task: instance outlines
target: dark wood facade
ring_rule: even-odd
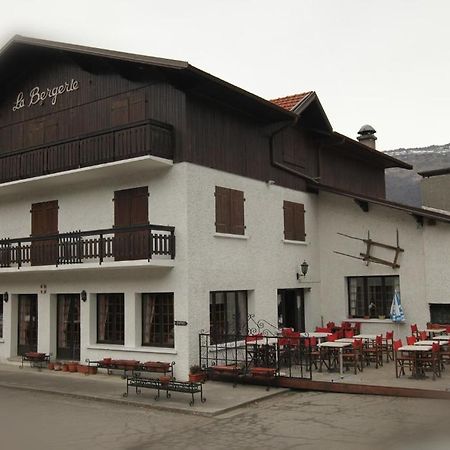
[[[365,195],[384,198],[384,165],[373,160],[367,160],[345,143],[337,143],[329,131],[321,129],[315,114],[308,116],[308,120],[297,119],[294,114],[280,109],[195,69],[177,70],[160,65],[109,57],[103,53],[87,55],[80,51],[25,45],[29,70],[21,71],[19,55],[24,61],[23,44],[16,61],[10,56],[6,62],[10,65],[8,76],[3,74],[0,96],[0,183],[150,154],[179,162],[186,161],[264,181],[272,180],[281,186],[307,191],[310,180]],[[78,89],[59,94],[54,105],[49,97],[29,107],[29,93],[38,86],[41,92],[76,81]],[[24,97],[24,106],[14,111],[20,91]]]

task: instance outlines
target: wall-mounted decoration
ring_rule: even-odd
[[[45,284],[41,284],[40,287],[40,293],[42,294],[46,294],[47,292],[47,285]]]
[[[374,241],[370,237],[370,232],[369,230],[366,239],[348,235],[347,234],[338,232],[337,234],[347,238],[361,241],[366,244],[365,252],[360,252],[359,256],[338,251],[334,251],[334,253],[353,258],[363,260],[368,265],[372,263],[384,265],[397,269],[401,267],[398,262],[400,254],[404,252],[404,249],[399,246],[399,233],[397,228],[396,235],[396,239],[397,245],[395,246]],[[377,247],[394,252],[392,261],[374,256],[373,252]]]

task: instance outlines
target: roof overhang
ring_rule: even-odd
[[[295,114],[276,105],[267,100],[231,84],[197,68],[184,61],[133,54],[51,41],[20,36],[14,36],[0,51],[0,84],[5,81],[13,66],[12,61],[19,59],[22,52],[28,52],[39,49],[47,51],[61,52],[74,55],[78,55],[131,64],[136,66],[153,67],[164,73],[169,79],[187,92],[204,95],[214,98],[221,102],[248,114],[256,116],[262,121],[273,122],[295,119]]]

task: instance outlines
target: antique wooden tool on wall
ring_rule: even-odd
[[[396,233],[396,239],[397,245],[395,246],[374,241],[370,237],[370,231],[369,231],[366,239],[348,235],[347,234],[338,232],[337,234],[348,238],[361,241],[366,244],[366,249],[365,253],[362,252],[357,256],[337,251],[334,251],[334,253],[353,258],[363,260],[368,266],[370,262],[374,263],[388,266],[394,269],[400,268],[398,261],[400,253],[404,252],[404,249],[399,246],[399,233],[397,228]],[[394,251],[394,256],[392,261],[374,256],[373,253],[371,254],[376,247]]]

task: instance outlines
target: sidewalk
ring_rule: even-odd
[[[85,399],[124,404],[157,409],[210,416],[220,415],[232,410],[288,391],[287,389],[272,388],[267,392],[265,387],[257,386],[239,385],[235,388],[229,383],[209,381],[204,384],[203,394],[206,399],[205,403],[200,403],[200,396],[196,393],[194,406],[189,406],[190,395],[173,392],[170,399],[165,398],[165,393],[161,392],[160,400],[155,400],[156,390],[143,389],[141,395],[136,395],[132,388],[128,397],[124,399],[123,394],[126,390],[126,382],[118,375],[109,376],[103,373],[87,376],[79,373],[57,372],[44,369],[40,372],[35,368],[31,368],[26,366],[22,369],[16,365],[8,364],[0,364],[0,386],[3,387],[42,392]]]

